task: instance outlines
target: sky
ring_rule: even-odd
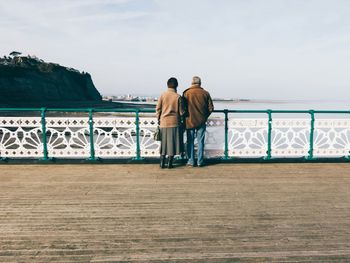
[[[156,96],[166,89],[167,78],[176,77],[179,81],[179,93],[189,87],[193,74],[202,77],[202,86],[210,92],[213,97],[263,99],[302,100],[337,100],[350,99],[350,0],[344,0],[82,0],[0,0],[0,56],[7,55],[14,50],[33,55],[45,60],[90,73],[97,88],[103,95],[131,94]]]

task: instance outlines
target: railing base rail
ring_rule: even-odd
[[[15,159],[3,158],[0,163],[0,165],[13,164],[78,164],[159,164],[159,158],[150,158],[144,158],[137,160],[133,158],[129,159],[109,159],[97,158],[93,161],[88,159],[65,159],[51,158],[47,160],[39,159]],[[350,163],[350,157],[332,158],[317,158],[309,159],[305,157],[299,158],[273,158],[269,159],[263,158],[234,158],[226,159],[220,157],[216,158],[205,159],[205,163],[209,166],[211,165],[226,164],[250,164],[273,163],[316,163]],[[175,164],[181,165],[185,165],[188,159],[183,159],[175,159]]]

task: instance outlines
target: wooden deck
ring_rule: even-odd
[[[198,262],[350,262],[350,164],[222,164],[199,168],[180,167],[173,170],[160,170],[157,165],[0,165],[0,262]]]

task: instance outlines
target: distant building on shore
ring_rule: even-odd
[[[128,94],[124,95],[120,95],[118,96],[112,95],[107,95],[103,96],[103,100],[108,101],[117,101],[136,102],[155,102],[159,99],[157,97],[147,96],[140,96]]]

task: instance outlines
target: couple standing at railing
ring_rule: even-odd
[[[212,100],[210,94],[201,87],[201,79],[197,76],[193,77],[191,87],[184,91],[182,97],[177,92],[178,82],[176,78],[170,78],[167,83],[168,89],[159,97],[156,109],[158,122],[160,129],[160,139],[161,143],[160,152],[160,167],[165,169],[166,163],[166,157],[168,157],[167,168],[173,168],[173,159],[175,155],[182,155],[184,151],[183,134],[186,129],[187,141],[187,156],[188,160],[187,165],[193,167],[197,164],[198,167],[204,166],[204,148],[206,125],[206,121],[214,109]],[[195,160],[195,154],[194,141],[197,138],[198,147],[197,162]]]

